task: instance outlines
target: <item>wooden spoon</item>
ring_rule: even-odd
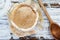
[[[60,26],[54,22],[53,21],[50,17],[48,13],[41,0],[38,0],[39,4],[42,8],[46,15],[50,23],[50,29],[51,33],[55,39],[60,40]]]

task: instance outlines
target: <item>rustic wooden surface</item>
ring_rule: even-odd
[[[7,0],[5,4],[6,4],[4,8],[2,9],[0,9],[0,39],[6,39],[4,40],[8,39],[7,40],[11,38],[10,32],[11,33],[9,26],[9,24],[7,15],[8,11],[11,6],[11,0]],[[53,39],[52,35],[50,34],[49,27],[49,23],[47,18],[45,14],[44,13],[43,11],[42,13],[44,20],[43,24],[42,22],[43,28],[43,30],[39,30],[36,28],[37,30],[37,34],[35,36],[39,37],[42,36],[47,39]],[[47,10],[51,17],[55,22],[58,22],[56,23],[60,25],[60,8],[55,8],[47,7]],[[14,34],[12,35],[14,39],[17,39],[18,37],[17,38]],[[46,1],[48,4],[50,3],[48,2],[50,1]],[[53,1],[50,2],[51,3],[53,3]],[[57,3],[60,2],[59,0]],[[43,1],[45,2],[44,0]],[[21,2],[21,1],[20,0],[20,2]]]

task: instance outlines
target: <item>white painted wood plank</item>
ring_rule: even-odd
[[[0,10],[0,14],[1,12],[0,17],[0,39],[8,39],[6,40],[10,39],[11,35],[10,34],[11,30],[9,28],[9,24],[7,18],[7,11],[5,11],[5,8],[4,10]],[[44,21],[42,25],[43,26],[43,30],[38,30],[38,28],[35,29],[37,29],[37,33],[36,36],[44,36],[42,37],[51,39],[53,38],[51,34],[50,33],[49,28],[48,30],[49,26],[49,22],[45,14],[43,13],[42,12],[44,20]],[[60,26],[60,8],[47,8],[47,10],[53,20],[53,21],[57,22]],[[50,3],[54,2],[50,0],[52,2],[49,2],[49,0],[45,1],[47,0],[44,0],[44,2]],[[17,38],[15,35],[13,35],[14,39]],[[7,10],[9,9],[7,8],[6,8]],[[3,11],[5,12],[2,12]]]

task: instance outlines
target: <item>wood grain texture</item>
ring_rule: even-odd
[[[11,31],[9,27],[9,24],[7,16],[7,12],[5,12],[5,9],[3,10],[1,10],[0,11],[1,15],[0,13],[0,39],[10,39],[11,35],[10,34]],[[48,30],[49,26],[49,21],[48,21],[46,16],[43,11],[42,13],[44,20],[43,24],[42,24],[43,26],[43,30],[39,30],[38,28],[35,28],[37,32],[36,36],[38,37],[42,36],[47,39],[48,38],[49,39],[53,39],[52,35],[50,33],[49,28]],[[50,15],[52,19],[60,25],[60,8],[47,8],[47,10]],[[15,37],[17,40],[18,36],[17,38],[14,34],[13,36],[15,40]],[[1,13],[1,12],[2,11],[4,11],[4,13]],[[48,3],[49,3],[49,2],[49,1],[46,1]],[[52,1],[50,2],[51,3],[54,1]],[[44,2],[45,2],[45,1],[44,1]]]

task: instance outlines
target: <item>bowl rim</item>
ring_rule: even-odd
[[[34,28],[37,23],[39,15],[38,14],[38,13],[35,8],[34,8],[27,4],[21,3],[16,6],[23,5],[27,5],[31,7],[32,9],[33,11],[34,9],[34,13],[35,12],[37,17],[36,17],[34,25],[31,27],[26,29],[18,27],[10,18],[9,22],[10,20],[10,24],[11,24],[17,29],[23,31],[28,31]]]

